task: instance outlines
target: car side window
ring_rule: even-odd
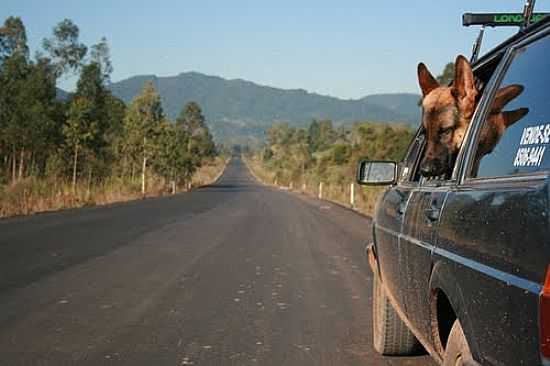
[[[512,61],[494,95],[488,115],[478,131],[477,142],[469,176],[481,178],[490,177],[499,177],[530,173],[550,168],[550,131],[550,37],[546,37],[515,50]]]

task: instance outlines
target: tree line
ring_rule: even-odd
[[[147,176],[154,175],[163,179],[175,189],[176,185],[187,184],[195,171],[205,159],[215,156],[216,148],[200,107],[197,103],[192,102],[185,105],[176,121],[170,121],[163,112],[160,96],[152,83],[145,84],[142,91],[128,106],[109,91],[110,76],[113,71],[108,42],[104,37],[96,44],[88,47],[79,41],[79,27],[67,18],[54,27],[51,35],[43,40],[41,50],[31,57],[28,45],[25,26],[19,17],[8,17],[0,28],[0,184],[14,184],[28,177],[66,180],[75,190],[80,181],[97,182],[114,176],[131,181],[141,180],[141,193],[147,192]],[[78,76],[76,90],[63,100],[58,97],[57,82],[71,76]]]
[[[338,202],[345,205],[352,205],[356,209],[368,214],[372,214],[379,194],[381,190],[374,187],[360,188],[355,185],[356,165],[360,159],[399,161],[404,155],[413,135],[412,129],[406,125],[364,122],[357,122],[352,125],[343,125],[335,127],[331,120],[314,120],[305,128],[290,127],[287,123],[274,124],[267,132],[267,142],[263,147],[244,152],[247,164],[255,175],[261,180],[269,184],[286,187],[318,197]]]
[[[348,183],[353,179],[357,161],[362,158],[381,160],[385,159],[398,160],[403,156],[412,136],[412,130],[406,126],[358,122],[350,126],[342,126],[335,128],[330,120],[313,120],[307,128],[290,127],[287,123],[276,124],[267,131],[267,145],[257,152],[264,165],[273,173],[278,183],[287,185],[291,182],[298,184],[310,181],[339,184]]]

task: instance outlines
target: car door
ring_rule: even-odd
[[[411,192],[418,187],[418,179],[415,179],[413,172],[414,172],[419,159],[424,142],[424,135],[423,130],[421,127],[417,132],[409,147],[408,151],[405,157],[398,167],[398,183],[387,190],[383,195],[375,213],[376,222],[374,223],[375,247],[381,274],[382,280],[389,294],[393,299],[397,306],[403,307],[403,298],[401,290],[401,277],[400,258],[401,254],[399,240],[406,208],[409,198]]]
[[[423,179],[421,186],[411,192],[403,223],[402,234],[400,238],[400,264],[402,276],[402,293],[406,314],[411,326],[415,329],[417,334],[423,334],[431,344],[430,303],[429,282],[432,265],[432,254],[435,247],[438,226],[442,208],[448,191],[452,185],[453,181],[428,181]]]

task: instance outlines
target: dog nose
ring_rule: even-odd
[[[425,162],[421,165],[420,170],[420,172],[422,176],[427,177],[433,176],[435,168],[435,164],[434,164],[430,162]]]

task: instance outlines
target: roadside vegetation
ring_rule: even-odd
[[[206,183],[218,175],[226,162],[216,149],[199,104],[192,102],[185,105],[176,121],[170,121],[164,114],[160,97],[152,83],[145,84],[141,93],[127,106],[109,91],[110,75],[113,70],[110,60],[108,43],[105,37],[89,48],[79,41],[79,28],[67,18],[54,27],[52,35],[43,41],[43,50],[30,57],[25,27],[19,17],[8,17],[0,28],[0,217],[55,209],[107,203],[166,193],[172,193]],[[57,81],[73,75],[79,76],[75,92],[69,95],[58,96]]]
[[[355,184],[356,164],[362,158],[377,160],[401,160],[413,135],[413,131],[405,125],[358,122],[349,127],[334,127],[331,121],[321,121],[313,120],[307,129],[289,127],[287,123],[274,125],[267,133],[267,144],[263,147],[245,154],[245,161],[255,176],[265,183],[299,191],[346,205],[351,205],[351,190],[354,190],[354,208],[366,214],[372,214],[377,197],[383,189],[374,187],[361,187]]]

